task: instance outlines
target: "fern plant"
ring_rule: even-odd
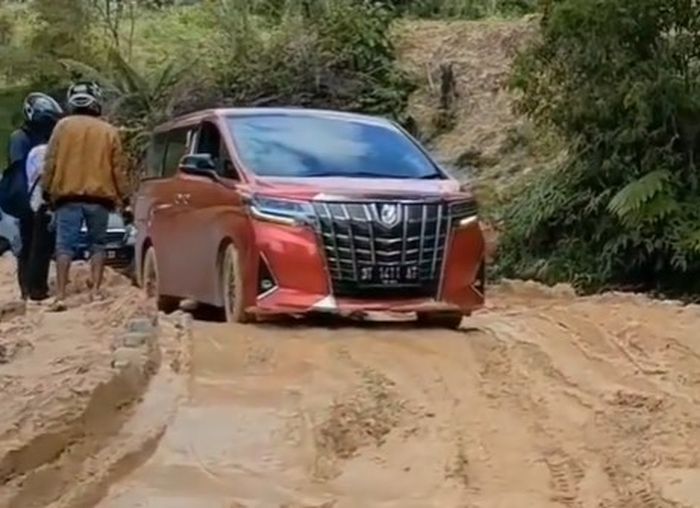
[[[657,0],[560,0],[550,3],[548,14],[542,25],[542,37],[517,59],[512,85],[521,93],[517,108],[545,128],[553,129],[568,143],[571,156],[564,166],[543,174],[513,198],[503,211],[507,231],[501,251],[500,273],[512,276],[532,274],[549,281],[569,280],[591,289],[613,286],[700,293],[700,176],[697,165],[700,147],[700,56],[696,49],[700,38],[700,7],[697,2]]]

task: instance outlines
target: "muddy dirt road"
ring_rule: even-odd
[[[331,329],[307,323],[240,327],[195,322],[188,397],[151,458],[113,487],[99,506],[112,508],[357,507],[407,508],[432,507],[700,507],[700,310],[634,296],[610,295],[585,299],[575,298],[565,289],[546,290],[526,284],[510,284],[492,293],[490,308],[467,321],[460,332],[416,330],[409,326],[344,326]]]

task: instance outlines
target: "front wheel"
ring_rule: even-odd
[[[147,250],[144,259],[142,270],[141,287],[147,298],[156,300],[158,310],[167,313],[172,313],[179,309],[180,302],[177,298],[160,294],[159,275],[154,247],[150,246]]]
[[[238,251],[231,243],[226,248],[223,254],[220,267],[220,277],[222,292],[222,299],[224,306],[224,315],[226,322],[233,323],[245,323],[251,320],[250,316],[245,310],[245,306],[242,265]]]
[[[425,313],[418,313],[417,320],[419,326],[426,328],[435,328],[450,329],[457,330],[460,326],[464,315],[459,312],[427,312]]]

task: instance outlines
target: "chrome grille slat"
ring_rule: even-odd
[[[433,250],[432,269],[431,273],[435,275],[438,256],[439,239],[441,235],[442,223],[442,207],[438,206],[437,215],[436,226],[436,230],[434,235],[435,239]]]
[[[421,207],[421,212],[422,216],[420,237],[419,252],[419,257],[418,262],[421,263],[423,259],[423,252],[425,235],[426,223],[425,225],[427,214],[427,205],[423,204]]]
[[[369,205],[363,204],[362,207],[363,213],[367,221],[369,230],[369,237],[368,239],[370,244],[371,258],[372,262],[376,263],[375,239],[374,230],[371,212]]]
[[[353,219],[347,208],[346,204],[341,204],[340,207],[344,214],[347,218],[349,223],[348,228],[348,238],[350,246],[350,251],[352,259],[352,264],[353,280],[356,281],[358,280],[358,266],[356,254],[355,249],[355,243],[353,235]]]
[[[333,222],[334,222],[328,205],[324,204],[324,208],[327,216],[329,218],[330,224],[332,242],[337,252],[337,243],[335,235],[335,230]],[[341,266],[336,257],[336,267],[339,272],[341,271]],[[341,277],[342,279],[342,274]]]
[[[402,227],[403,229],[401,238],[402,244],[402,263],[406,262],[408,235],[409,213],[409,209],[406,207],[404,207],[403,214],[403,222]]]

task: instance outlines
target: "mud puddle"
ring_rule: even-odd
[[[434,507],[670,507],[700,506],[700,345],[696,334],[700,310],[628,295],[576,298],[565,288],[546,290],[534,285],[510,284],[498,289],[488,310],[466,321],[461,331],[417,330],[402,325],[329,328],[309,325],[233,326],[195,323],[188,397],[150,460],[112,488],[99,507],[207,508]]]

